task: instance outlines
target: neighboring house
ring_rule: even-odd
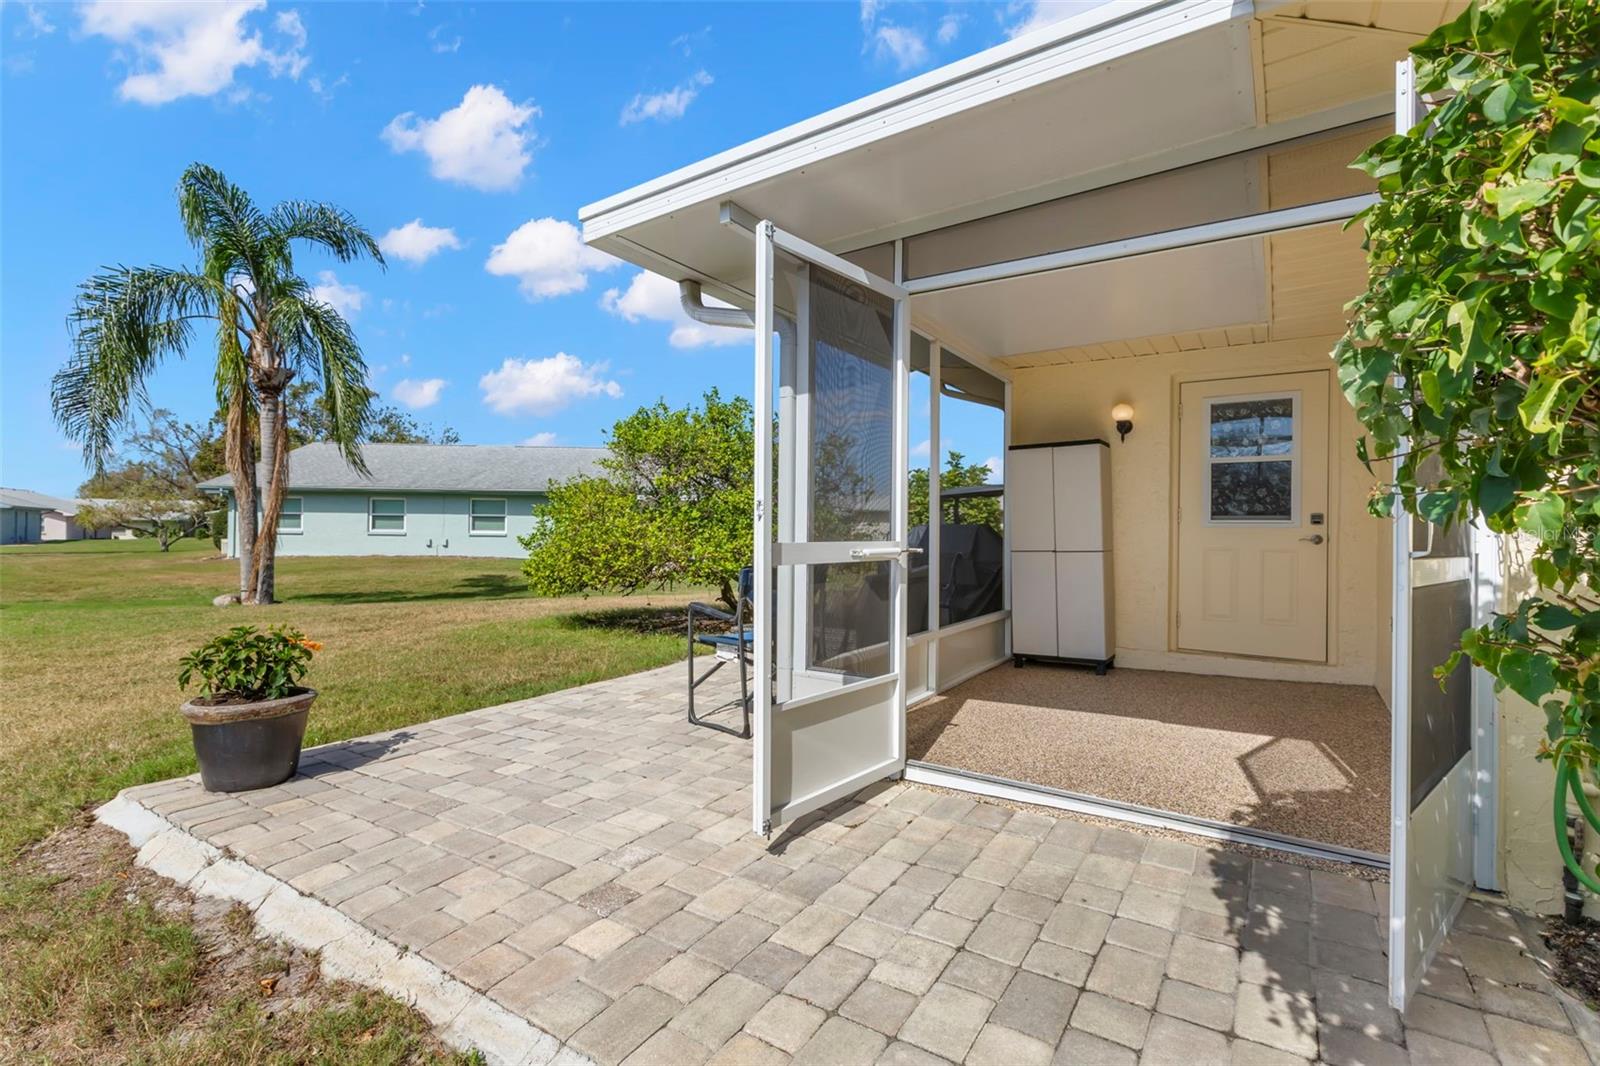
[[[517,539],[533,530],[532,508],[544,500],[549,485],[595,472],[604,448],[478,445],[370,444],[361,449],[368,471],[365,475],[350,466],[334,443],[312,443],[289,452],[289,490],[279,522],[278,554],[288,556],[381,555],[519,557],[525,554]],[[229,476],[203,481],[201,490],[225,494],[228,507],[227,554],[237,556],[237,513]]]
[[[130,539],[135,535],[132,530],[123,526],[106,526],[90,529],[78,524],[78,515],[84,506],[103,504],[110,501],[102,499],[74,499],[60,501],[57,507],[45,513],[43,520],[43,540],[47,542],[92,539]]]
[[[28,544],[39,543],[43,536],[44,515],[66,501],[25,490],[0,488],[0,544]]]
[[[1544,717],[1463,664],[1442,686],[1430,675],[1464,629],[1531,581],[1491,533],[1376,519],[1365,508],[1372,481],[1350,445],[1362,430],[1340,395],[1328,354],[1367,278],[1360,227],[1344,224],[1377,198],[1374,183],[1347,165],[1365,146],[1421,120],[1406,49],[1466,4],[1401,0],[1129,0],[1103,5],[600,200],[579,212],[587,244],[679,283],[685,313],[706,324],[755,326],[754,831],[765,833],[880,778],[898,777],[1390,869],[1390,997],[1403,1006],[1467,890],[1503,890],[1517,906],[1560,910],[1560,864],[1549,836],[1549,767],[1533,761]],[[982,536],[958,520],[908,528],[907,476],[928,463],[926,440],[991,410],[995,468],[1003,455],[1003,594],[985,599]],[[1078,717],[1082,680],[1038,659],[1137,669],[1100,679],[1098,714]],[[982,697],[919,715],[914,704],[970,678]],[[1210,781],[1241,781],[1244,794],[1207,816]],[[1119,775],[1102,772],[1132,749],[1147,761]],[[1151,775],[1192,783],[1187,799],[1163,788]]]

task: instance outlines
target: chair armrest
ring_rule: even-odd
[[[688,612],[691,618],[696,614],[702,614],[715,619],[726,622],[736,622],[736,615],[706,604],[698,602],[691,602],[688,606]]]

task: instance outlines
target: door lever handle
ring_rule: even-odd
[[[1325,539],[1322,534],[1318,533],[1307,537],[1300,538],[1301,541],[1311,543],[1315,545],[1321,545]]]

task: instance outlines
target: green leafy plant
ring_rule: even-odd
[[[308,640],[300,631],[280,625],[263,632],[253,626],[238,626],[204,644],[180,660],[179,685],[186,690],[192,681],[198,681],[199,696],[205,699],[254,702],[277,699],[294,694],[309,667],[314,653],[321,650],[321,644]]]
[[[1369,290],[1351,304],[1352,324],[1334,351],[1342,387],[1371,437],[1358,446],[1363,461],[1392,460],[1391,480],[1374,491],[1372,511],[1389,516],[1398,507],[1440,526],[1481,519],[1494,532],[1522,535],[1539,588],[1485,626],[1464,633],[1457,653],[1437,671],[1442,678],[1465,655],[1547,714],[1549,735],[1539,757],[1556,762],[1555,826],[1565,860],[1593,891],[1600,883],[1572,859],[1563,823],[1569,791],[1600,831],[1579,782],[1595,774],[1600,749],[1600,562],[1595,543],[1600,520],[1600,165],[1600,6],[1589,0],[1489,0],[1476,3],[1413,49],[1418,91],[1435,105],[1426,121],[1369,149],[1355,164],[1379,181],[1380,201],[1357,217],[1367,232]]]
[[[604,590],[634,591],[677,584],[714,586],[732,611],[738,570],[750,562],[753,521],[754,439],[752,405],[742,398],[723,400],[714,388],[699,407],[669,408],[663,401],[642,409],[616,423],[609,434],[610,456],[600,461],[601,472],[551,487],[547,502],[535,508],[535,530],[520,542],[530,555],[522,567],[533,592],[543,595],[568,595]]]

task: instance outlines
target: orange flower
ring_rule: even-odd
[[[320,652],[323,648],[323,643],[303,638],[295,642],[299,645],[313,652]]]

